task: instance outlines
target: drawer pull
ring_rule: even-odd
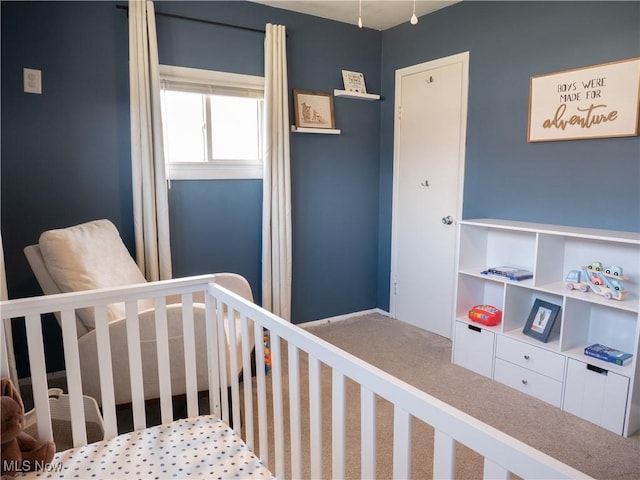
[[[468,324],[468,329],[478,332],[480,332],[482,331],[481,328],[473,325]]]
[[[595,366],[596,365],[587,364],[586,367],[587,369],[599,374],[606,375],[608,375],[608,370]]]
[[[523,379],[522,382],[523,385],[527,385],[528,383],[529,382],[525,379]]]
[[[530,358],[530,356],[525,354],[524,357],[525,360],[529,360]]]

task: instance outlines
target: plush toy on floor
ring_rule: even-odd
[[[24,406],[19,393],[9,378],[2,378],[0,382],[1,398],[0,449],[1,453],[0,468],[2,479],[9,478],[18,471],[24,472],[43,468],[45,464],[50,463],[55,453],[55,444],[50,441],[40,441],[23,431],[24,427]]]

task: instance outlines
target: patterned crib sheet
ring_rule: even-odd
[[[117,436],[111,440],[98,442],[57,453],[51,464],[41,465],[41,471],[17,474],[17,479],[131,479],[178,479],[193,478],[222,479],[270,479],[274,476],[249,449],[239,436],[218,418],[211,416],[202,416],[194,419],[185,419]]]

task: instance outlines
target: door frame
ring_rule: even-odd
[[[468,107],[469,67],[469,51],[468,51],[402,68],[396,70],[395,79],[394,116],[394,142],[393,165],[392,210],[391,266],[390,273],[390,315],[395,318],[396,310],[396,300],[395,289],[398,254],[396,250],[397,243],[398,227],[397,223],[399,170],[400,157],[399,146],[400,134],[399,130],[400,108],[402,93],[402,77],[423,71],[446,66],[457,63],[462,63],[461,115],[460,130],[458,190],[458,195],[455,212],[455,264],[451,267],[457,272],[459,236],[458,222],[462,217],[466,147],[466,139]],[[455,280],[452,286],[454,302],[456,297],[457,283]],[[455,302],[452,308],[455,316]]]

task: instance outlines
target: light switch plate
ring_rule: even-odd
[[[23,68],[23,76],[24,92],[27,93],[42,94],[42,86],[41,71],[35,69]]]

